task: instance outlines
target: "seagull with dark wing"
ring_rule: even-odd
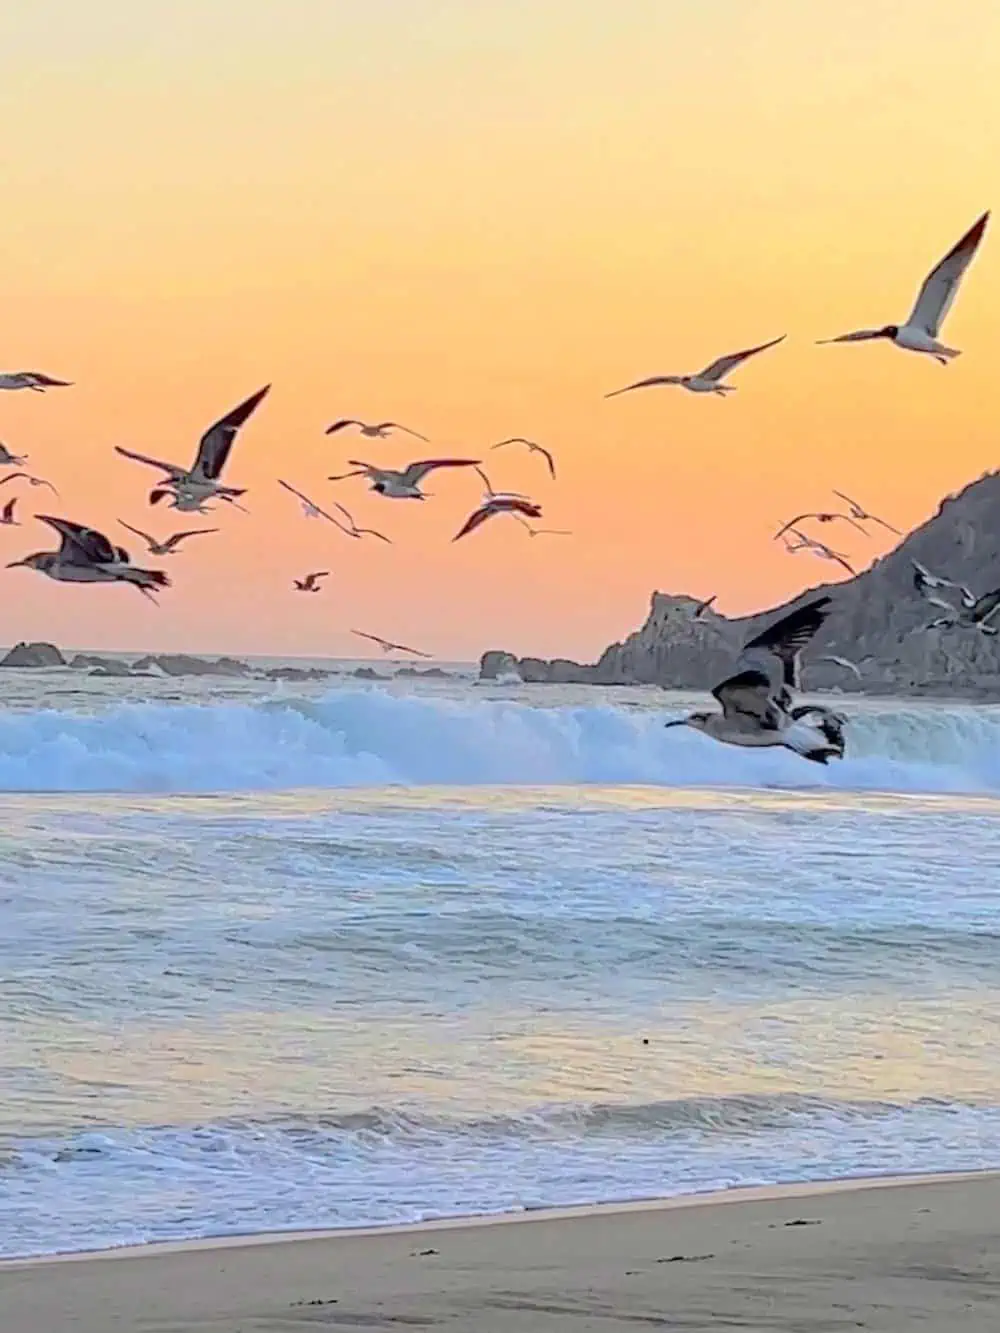
[[[530,453],[537,453],[545,459],[552,479],[556,479],[556,469],[553,455],[550,451],[537,443],[523,437],[513,437],[501,441],[491,446],[492,451],[514,444],[524,445]]]
[[[962,278],[981,242],[989,216],[989,210],[982,215],[927,276],[919,292],[915,303],[905,323],[901,325],[890,324],[876,329],[865,329],[819,341],[825,344],[887,339],[900,348],[930,355],[943,365],[960,354],[959,350],[944,345],[938,339],[941,326],[954,301]]]
[[[0,466],[23,466],[27,460],[28,455],[20,456],[16,455],[11,452],[6,445],[0,442]]]
[[[0,479],[0,486],[18,479],[24,479],[33,487],[45,486],[58,496],[58,492],[52,483],[43,478],[36,477],[23,471],[17,471],[6,476]]]
[[[281,486],[299,499],[304,517],[309,519],[322,518],[336,526],[349,537],[359,538],[364,535],[371,535],[391,545],[391,539],[376,530],[359,527],[348,510],[337,501],[332,501],[332,507],[342,514],[350,526],[346,527],[335,517],[319,506],[303,493],[279,477],[278,481]]]
[[[852,515],[838,512],[807,512],[797,516],[783,525],[774,535],[774,540],[779,539],[785,532],[798,526],[802,521],[815,520],[821,523],[829,523],[839,519],[848,523],[867,536],[867,532],[855,519]]]
[[[25,389],[37,392],[45,392],[47,388],[58,387],[70,387],[73,383],[50,377],[44,373],[33,371],[20,371],[14,372],[0,373],[0,390],[21,390]]]
[[[352,629],[352,634],[377,644],[386,655],[395,652],[401,652],[430,660],[434,655],[395,642],[386,640],[376,635]]]
[[[524,515],[529,518],[539,518],[543,515],[540,506],[530,501],[517,496],[494,495],[485,500],[466,520],[462,527],[452,540],[456,541],[472,532],[492,517],[502,514]]]
[[[161,499],[169,498],[171,507],[184,512],[205,512],[204,505],[206,500],[215,498],[235,504],[236,498],[244,494],[246,490],[224,486],[219,480],[239,431],[270,390],[267,384],[213,424],[201,438],[193,465],[190,469],[141,454],[120,446],[114,446],[120,455],[158,469],[166,475],[149,495],[149,504],[157,504]]]
[[[294,588],[297,591],[305,593],[317,593],[321,591],[319,584],[319,580],[329,576],[329,571],[308,572],[303,579],[293,579]]]
[[[354,471],[328,477],[332,482],[363,475],[371,481],[371,490],[388,498],[409,498],[423,500],[428,497],[420,490],[420,483],[433,469],[478,466],[479,460],[459,459],[434,459],[411,463],[404,470],[383,469],[358,460],[348,460]]]
[[[857,502],[845,494],[834,489],[833,493],[845,502],[848,506],[850,517],[859,521],[871,521],[877,523],[896,535],[903,535],[900,530],[881,518],[868,511]]]
[[[609,398],[638,388],[665,385],[677,385],[695,393],[713,393],[722,396],[738,387],[722,382],[724,378],[746,360],[782,342],[786,335],[777,338],[756,346],[720,357],[695,374],[656,376],[641,380],[605,395]]]
[[[0,514],[0,525],[9,526],[15,526],[20,525],[18,520],[14,517],[15,507],[17,503],[16,497],[6,502]]]
[[[932,595],[927,596],[928,601],[946,610],[946,614],[929,623],[926,629],[975,629],[986,635],[993,636],[1000,634],[1000,627],[990,623],[1000,609],[1000,587],[978,597],[963,585],[959,588],[962,606],[957,608]]]
[[[797,527],[788,529],[796,539],[796,545],[786,545],[786,550],[792,553],[803,549],[812,551],[819,557],[839,563],[852,577],[856,576],[857,571],[853,568],[844,555],[835,551],[824,543],[803,533]]]
[[[61,537],[59,551],[34,553],[9,564],[7,568],[26,567],[34,569],[57,581],[81,583],[123,583],[132,585],[151,600],[153,591],[168,587],[171,581],[163,571],[138,568],[132,565],[127,550],[115,545],[100,531],[57,517],[37,515],[38,519],[52,527]]]
[[[355,419],[340,419],[326,429],[325,434],[332,434],[353,426],[358,427],[361,434],[369,438],[386,438],[392,430],[401,431],[428,443],[427,437],[399,423],[388,421],[371,424]]]
[[[666,722],[665,727],[687,726],[725,743],[751,747],[784,747],[812,761],[825,764],[833,757],[844,757],[843,718],[817,705],[792,706],[792,689],[799,689],[799,655],[825,621],[831,599],[823,596],[795,609],[749,641],[738,658],[734,672],[711,691],[721,706],[722,712],[695,712],[685,718]]]
[[[119,520],[122,526],[145,541],[150,554],[161,557],[173,554],[185,540],[196,535],[205,535],[218,532],[220,529],[210,529],[188,530],[175,533],[162,541],[145,532],[134,527],[123,520]]]

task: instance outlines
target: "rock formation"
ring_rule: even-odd
[[[705,688],[724,677],[742,643],[779,614],[825,591],[834,600],[829,619],[802,658],[804,688],[885,693],[933,693],[985,697],[1000,696],[1000,641],[973,630],[926,631],[924,627],[938,613],[914,591],[912,559],[980,594],[1000,586],[1000,473],[989,473],[943,501],[936,514],[858,576],[838,584],[814,586],[788,602],[752,616],[730,619],[710,610],[694,621],[695,598],[654,592],[646,623],[623,642],[610,645],[595,663],[586,665],[561,660],[517,659],[495,649],[481,658],[480,679],[494,679],[512,663],[523,680],[604,684],[655,684],[669,688]],[[857,663],[862,680],[840,667],[816,660],[833,652]]]
[[[66,661],[61,652],[55,645],[43,642],[20,642],[13,646],[0,662],[1,667],[40,668],[66,666]]]

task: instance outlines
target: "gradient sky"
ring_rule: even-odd
[[[34,637],[71,645],[312,655],[358,653],[351,625],[414,643],[444,658],[473,658],[488,647],[589,658],[643,621],[652,589],[709,595],[732,614],[768,605],[828,576],[834,566],[781,552],[770,536],[783,517],[830,501],[834,484],[904,527],[923,521],[945,494],[1000,462],[995,386],[1000,355],[1000,237],[989,230],[943,333],[966,354],[947,368],[884,345],[815,348],[813,339],[906,317],[922,276],[997,195],[1000,127],[1000,5],[967,0],[954,12],[936,0],[175,0],[157,7],[121,0],[36,0],[0,11],[2,369],[36,368],[76,382],[62,392],[0,394],[0,438],[60,487],[61,500],[26,491],[23,505],[116,531],[119,516],[160,535],[191,524],[145,504],[153,474],[114,455],[116,442],[187,464],[205,426],[265,382],[275,388],[234,449],[226,480],[249,488],[250,514],[218,513],[222,531],[165,562],[175,582],[156,609],[128,589],[62,587],[24,569],[4,571],[5,641]],[[401,419],[432,438],[431,452],[480,456],[493,439],[527,433],[555,450],[561,477],[551,484],[540,459],[505,450],[490,460],[494,485],[532,492],[550,523],[576,536],[533,540],[511,520],[497,520],[455,546],[450,539],[481,494],[477,479],[458,473],[433,475],[426,505],[369,496],[362,482],[326,483],[354,455],[399,466],[428,448],[403,436],[377,443],[321,433],[339,415]],[[604,392],[647,374],[696,370],[718,354],[784,333],[788,343],[738,371],[726,401],[663,388],[605,401]],[[273,479],[280,474],[319,500],[335,495],[396,543],[353,542],[302,515]],[[50,545],[43,524],[0,531],[3,560]],[[314,567],[333,571],[323,597],[293,596],[290,578]],[[837,543],[862,563],[885,548],[844,528]]]

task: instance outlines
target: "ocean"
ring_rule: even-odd
[[[740,751],[661,723],[693,700],[655,690],[482,686],[458,668],[445,680],[274,682],[234,679],[102,679],[68,671],[4,671],[0,738],[0,1257],[259,1232],[378,1224],[856,1175],[1000,1167],[1000,708],[849,698],[848,758],[823,769],[787,753]]]

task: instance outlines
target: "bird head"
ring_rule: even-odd
[[[703,730],[711,715],[706,712],[699,712],[691,714],[685,718],[668,721],[663,725],[667,728],[689,726],[695,729]]]
[[[41,572],[46,572],[54,560],[54,552],[40,552],[31,554],[21,559],[8,563],[7,568],[24,567],[35,569]]]
[[[897,335],[899,331],[899,327],[896,325],[886,325],[878,331],[880,336],[890,339],[894,339]]]
[[[386,483],[381,480],[377,480],[371,485],[371,490],[380,494],[385,494],[386,488]]]

